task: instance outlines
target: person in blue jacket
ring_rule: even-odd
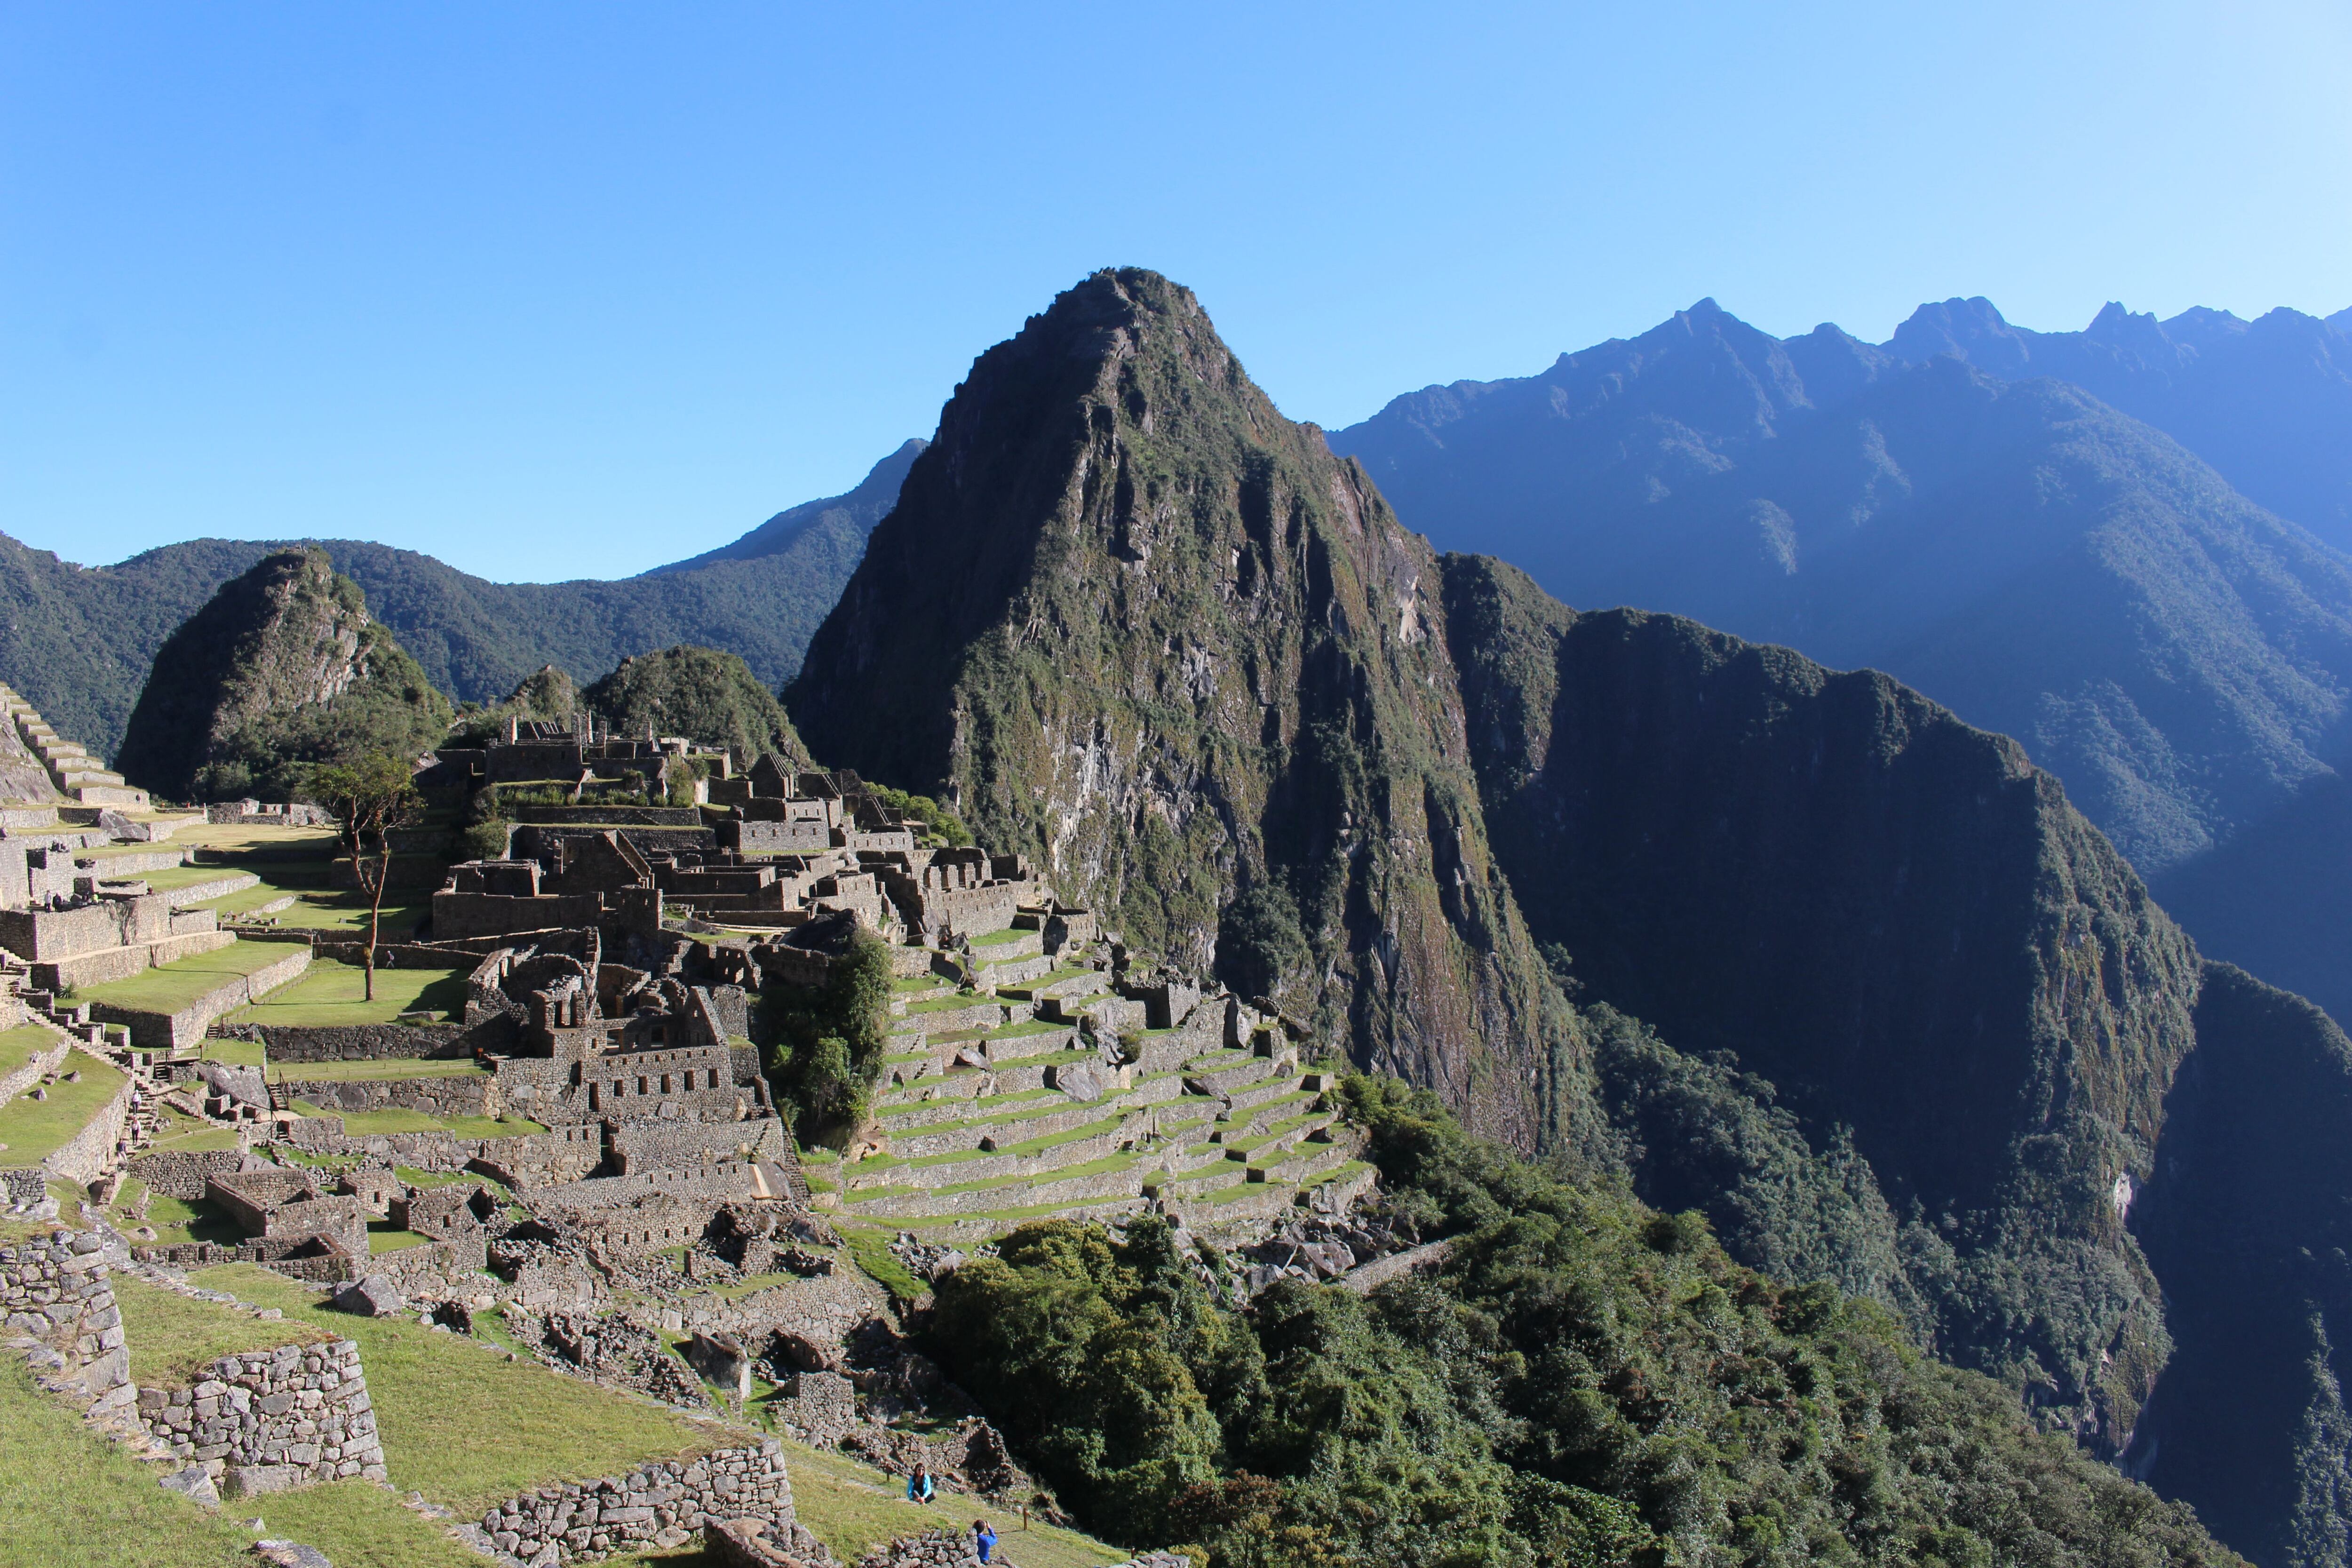
[[[919,1467],[908,1476],[907,1494],[908,1500],[928,1504],[933,1500],[935,1494],[935,1485],[926,1467]]]
[[[995,1531],[984,1521],[976,1519],[973,1523],[975,1554],[980,1563],[988,1564],[993,1561],[992,1555],[998,1538]]]

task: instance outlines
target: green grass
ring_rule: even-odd
[[[214,1127],[167,1105],[157,1105],[159,1123],[150,1149],[168,1148],[187,1152],[201,1152],[236,1148],[236,1135],[235,1129]]]
[[[224,1510],[241,1517],[264,1516],[272,1534],[318,1547],[339,1568],[482,1568],[483,1560],[446,1536],[444,1525],[404,1507],[398,1498],[369,1481],[356,1479],[229,1503]]]
[[[146,1222],[157,1232],[157,1246],[201,1241],[233,1246],[246,1239],[236,1224],[226,1213],[206,1199],[183,1200],[157,1193],[150,1200]]]
[[[1040,934],[1031,931],[1017,929],[1007,930],[973,936],[969,939],[971,947],[977,949],[1012,943],[1024,938],[1036,938]]]
[[[369,1222],[368,1227],[370,1251],[372,1255],[394,1252],[429,1243],[430,1237],[399,1227],[388,1220]]]
[[[841,1229],[846,1247],[861,1270],[902,1303],[912,1304],[929,1293],[929,1286],[913,1275],[887,1248],[893,1232],[844,1226]]]
[[[239,940],[226,947],[152,968],[127,978],[80,988],[75,993],[75,1001],[107,1004],[131,1010],[169,1014],[176,1013],[238,979],[288,957],[296,949],[292,943]]]
[[[182,865],[155,870],[125,874],[131,879],[146,882],[152,891],[168,891],[252,874],[243,868],[220,865]]]
[[[266,1065],[266,1048],[261,1041],[227,1038],[208,1038],[203,1043],[202,1058],[227,1065],[261,1067]]]
[[[436,1117],[410,1110],[395,1109],[378,1111],[352,1112],[329,1110],[298,1098],[292,1107],[306,1117],[340,1116],[349,1136],[445,1131],[458,1138],[481,1139],[522,1136],[548,1131],[542,1124],[515,1116],[503,1120],[461,1116]]]
[[[467,999],[467,969],[380,968],[375,971],[373,1001],[365,1000],[366,973],[362,965],[318,958],[298,980],[234,1015],[233,1022],[292,1026],[376,1025],[392,1023],[403,1013],[430,1011],[446,1018],[461,1014]]]
[[[271,1082],[374,1081],[425,1078],[450,1078],[486,1075],[488,1069],[471,1058],[383,1058],[289,1064],[272,1067],[268,1074]]]
[[[929,1528],[968,1531],[972,1518],[987,1518],[1001,1537],[1000,1557],[1025,1568],[1093,1568],[1127,1560],[1130,1556],[1076,1532],[1035,1522],[1024,1532],[1018,1515],[958,1494],[929,1506],[906,1501],[903,1482],[836,1451],[818,1451],[786,1439],[783,1446],[799,1519],[845,1562],[855,1562],[876,1545]]]
[[[242,870],[260,878],[258,886],[189,906],[212,910],[226,921],[286,897],[295,900],[291,907],[273,912],[276,921],[288,928],[363,931],[369,919],[369,900],[361,891],[332,886],[332,866],[330,858],[286,860],[256,858],[203,868],[218,875]],[[400,889],[388,890],[380,929],[388,940],[404,938],[429,910],[429,896]]]
[[[561,1376],[530,1361],[514,1361],[464,1336],[436,1333],[409,1319],[362,1319],[326,1310],[308,1289],[255,1266],[231,1265],[195,1271],[191,1282],[285,1310],[288,1320],[314,1323],[358,1342],[392,1480],[465,1517],[537,1484],[619,1474],[649,1460],[706,1451],[741,1440],[621,1393]]]
[[[992,996],[978,994],[960,994],[936,999],[909,1003],[905,1016],[919,1016],[943,1012],[961,1010],[995,1004]]]
[[[126,1080],[121,1073],[85,1051],[70,1051],[62,1065],[65,1071],[79,1071],[80,1081],[48,1084],[45,1100],[34,1100],[28,1089],[0,1109],[0,1145],[5,1145],[5,1162],[11,1165],[36,1165],[80,1131],[121,1089]]]
[[[197,1373],[224,1356],[271,1350],[285,1344],[323,1342],[337,1336],[309,1322],[260,1321],[214,1303],[180,1296],[130,1275],[117,1275],[111,1280],[122,1319],[132,1378],[142,1386],[184,1387],[196,1381]]]
[[[27,1064],[35,1058],[54,1047],[64,1037],[42,1025],[27,1024],[0,1032],[0,1070],[12,1071]]]
[[[253,1538],[231,1523],[156,1487],[157,1473],[86,1429],[78,1415],[37,1390],[24,1363],[13,1355],[0,1358],[0,1560],[26,1568],[249,1568],[254,1560],[245,1552]]]

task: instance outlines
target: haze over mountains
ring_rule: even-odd
[[[2014,734],[2160,889],[2210,948],[2352,1016],[2352,929],[2339,919],[2352,867],[2352,816],[2340,779],[2352,683],[2352,561],[2326,541],[2352,539],[2352,340],[2322,320],[2278,310],[2252,323],[2201,310],[2162,322],[2110,306],[2084,333],[2026,333],[1979,299],[1923,307],[1885,346],[1864,343],[1832,327],[1778,341],[1705,301],[1647,333],[1568,355],[1534,378],[1425,388],[1328,439],[1361,459],[1406,520],[1443,546],[1487,551],[1520,564],[1568,603],[1669,609],[1843,667],[1884,668],[1986,727]]]

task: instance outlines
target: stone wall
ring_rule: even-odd
[[[359,1277],[352,1257],[319,1246],[317,1237],[297,1237],[228,1245],[210,1243],[180,1243],[134,1247],[133,1255],[140,1262],[161,1264],[175,1269],[185,1270],[232,1263],[259,1263],[286,1277],[319,1283],[342,1283]]]
[[[658,1119],[616,1125],[611,1132],[611,1146],[621,1175],[667,1169],[695,1169],[716,1160],[734,1161],[746,1157],[782,1163],[796,1158],[779,1118],[766,1117],[735,1121],[702,1121]]]
[[[384,1459],[355,1342],[339,1341],[325,1345],[299,1344],[219,1360],[188,1389],[142,1388],[136,1396],[140,1417],[152,1442],[188,1464],[201,1464],[223,1479],[226,1495],[255,1495],[354,1477],[384,1480]]]
[[[479,1527],[494,1546],[512,1556],[534,1561],[549,1543],[559,1543],[565,1563],[646,1548],[684,1546],[703,1527],[720,1521],[761,1520],[765,1532],[782,1540],[793,1540],[798,1527],[781,1445],[771,1439],[756,1447],[724,1449],[699,1458],[653,1464],[627,1476],[535,1489],[484,1514]]]
[[[316,1026],[238,1026],[238,1034],[263,1039],[272,1063],[287,1065],[335,1061],[397,1058],[455,1059],[472,1056],[477,1048],[505,1049],[513,1040],[513,1021],[504,1014],[477,1024],[398,1024]]]
[[[171,1016],[105,1004],[93,1004],[90,1016],[100,1022],[127,1025],[135,1048],[173,1052],[200,1044],[211,1021],[299,976],[310,962],[311,952],[307,945],[286,944],[289,950],[286,957],[269,963],[240,980],[231,976],[222,987]]]
[[[373,1080],[286,1080],[285,1092],[326,1112],[351,1113],[401,1109],[439,1117],[497,1118],[504,1110],[497,1078],[489,1072]]]
[[[81,1396],[77,1402],[95,1419],[129,1407],[135,1397],[130,1380],[123,1331],[103,1254],[102,1235],[59,1230],[47,1238],[0,1247],[0,1310],[9,1334],[26,1334],[39,1341],[49,1354],[34,1359],[53,1383],[66,1384]]]
[[[68,1040],[60,1035],[54,1046],[33,1056],[25,1065],[0,1077],[0,1106],[5,1106],[17,1095],[34,1087],[47,1075],[64,1070],[61,1065],[71,1047]]]
[[[604,1131],[600,1123],[582,1123],[553,1128],[545,1133],[484,1141],[470,1167],[496,1178],[520,1193],[585,1179],[602,1164],[604,1157]]]
[[[193,1201],[204,1197],[205,1184],[212,1176],[238,1171],[246,1155],[236,1150],[189,1152],[165,1149],[140,1155],[129,1163],[125,1173],[144,1183],[152,1192],[184,1201]]]
[[[57,1178],[85,1186],[97,1180],[111,1165],[132,1103],[136,1085],[126,1076],[118,1090],[81,1130],[45,1158],[42,1167]]]

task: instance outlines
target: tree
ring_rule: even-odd
[[[345,851],[351,856],[355,876],[372,901],[364,962],[364,996],[372,1003],[375,953],[379,940],[381,908],[393,855],[391,832],[416,818],[424,802],[414,785],[412,766],[404,758],[378,752],[350,763],[321,766],[312,770],[307,794],[336,816]],[[374,865],[368,864],[369,840],[374,845]]]

